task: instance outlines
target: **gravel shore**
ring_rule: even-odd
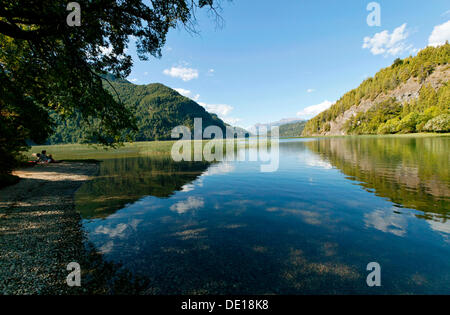
[[[80,223],[80,215],[75,211],[74,202],[74,193],[82,184],[98,172],[98,165],[93,163],[70,163],[65,162],[58,164],[41,165],[15,171],[13,174],[22,178],[19,183],[0,190],[0,294],[65,294],[80,293],[81,288],[73,289],[67,286],[66,279],[69,272],[65,268],[72,261],[86,260],[86,250],[83,244],[84,238]]]

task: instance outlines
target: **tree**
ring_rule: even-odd
[[[1,111],[0,118],[0,179],[4,179],[5,172],[15,167],[21,151],[27,146],[24,140],[33,138],[39,141],[44,141],[51,129],[51,124],[48,114],[44,109],[37,107],[30,97],[21,95],[20,90],[12,83],[4,78],[4,73],[0,71],[0,107]]]
[[[399,58],[396,58],[394,61],[393,66],[392,64],[392,68],[397,67],[403,64],[403,60]]]
[[[5,153],[4,159],[15,158],[15,153],[26,147],[26,140],[43,141],[51,132],[48,110],[54,112],[61,116],[82,115],[85,125],[92,125],[92,138],[97,142],[110,145],[118,141],[123,130],[135,127],[133,116],[116,95],[112,94],[104,89],[102,75],[109,73],[121,78],[129,76],[132,65],[132,58],[126,53],[130,37],[136,40],[137,52],[140,59],[146,60],[150,56],[159,57],[169,29],[182,26],[195,33],[195,13],[197,9],[205,7],[217,14],[217,0],[152,0],[148,1],[136,0],[119,1],[113,0],[79,0],[81,12],[81,26],[69,26],[67,22],[67,0],[5,0],[0,5],[0,85],[2,89],[0,108],[1,131],[0,140],[1,153]],[[11,170],[11,166],[1,164],[0,171],[4,173]],[[10,131],[22,130],[16,133]],[[15,92],[5,95],[9,91]]]
[[[435,132],[445,133],[450,131],[450,114],[443,114],[441,115],[436,117],[427,122],[427,123],[424,127],[425,132],[426,131]]]
[[[445,44],[438,47],[428,47],[420,51],[417,56],[404,59],[396,59],[392,66],[382,69],[372,78],[367,79],[357,88],[345,94],[330,108],[308,121],[303,132],[305,136],[324,132],[326,122],[335,120],[338,116],[343,114],[354,106],[358,107],[366,101],[370,101],[374,103],[377,97],[382,94],[391,94],[397,87],[413,78],[422,84],[439,66],[448,65],[450,58],[450,43]],[[447,81],[443,78],[442,86],[437,92],[435,87],[424,84],[420,92],[420,98],[412,103],[399,112],[397,110],[398,106],[394,106],[395,111],[391,112],[391,107],[387,106],[388,111],[384,111],[382,107],[376,105],[374,110],[369,110],[362,118],[361,122],[358,126],[350,118],[343,127],[347,134],[382,133],[390,133],[395,132],[397,123],[412,111],[422,112],[428,108],[437,106],[441,114],[449,112],[450,92]],[[431,119],[429,115],[420,117],[415,129],[406,127],[410,130],[421,131],[426,122],[424,118]],[[443,68],[444,74],[437,74],[444,77],[447,66]],[[398,115],[399,119],[387,122]],[[412,120],[407,123],[412,125]]]

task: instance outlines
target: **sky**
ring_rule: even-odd
[[[151,58],[147,61],[140,61],[135,54],[134,43],[130,43],[129,51],[135,63],[128,80],[136,84],[162,83],[191,98],[232,125],[248,128],[257,123],[267,123],[289,118],[308,119],[329,107],[347,92],[356,87],[365,79],[372,76],[382,68],[389,66],[398,57],[407,57],[430,45],[436,46],[450,39],[450,2],[446,0],[377,0],[379,7],[369,6],[371,0],[279,0],[222,0],[223,25],[218,25],[213,17],[205,10],[197,12],[197,29],[200,34],[191,34],[183,28],[174,29],[169,32],[162,58]]]

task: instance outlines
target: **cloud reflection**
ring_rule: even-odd
[[[119,237],[122,238],[126,235],[124,233],[128,226],[127,224],[121,223],[117,224],[115,228],[108,227],[101,225],[96,228],[95,231],[96,234],[103,234],[107,235],[111,238]]]
[[[406,219],[396,214],[386,212],[382,210],[377,210],[373,212],[364,215],[364,220],[366,227],[373,228],[386,233],[390,233],[397,236],[402,237],[406,234],[406,230],[407,224]]]
[[[191,210],[195,210],[204,207],[204,199],[201,197],[192,197],[192,196],[187,198],[187,200],[184,200],[179,202],[175,204],[170,207],[171,210],[177,212],[178,214],[182,214],[187,212]]]
[[[235,169],[235,165],[234,165],[230,163],[218,163],[220,164],[215,164],[209,167],[195,182],[184,185],[181,189],[182,192],[189,192],[193,191],[198,187],[203,187],[203,181],[206,176],[221,175],[222,175],[233,172]]]
[[[315,168],[319,168],[327,170],[332,169],[333,167],[329,162],[321,158],[319,155],[303,152],[303,153],[299,155],[298,160],[302,163],[303,163],[307,166]]]

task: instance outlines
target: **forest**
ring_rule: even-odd
[[[385,134],[427,132],[450,132],[450,90],[447,81],[437,91],[426,85],[422,85],[419,98],[404,105],[393,99],[382,102],[373,107],[365,113],[360,113],[348,121],[345,126],[346,134]],[[416,78],[420,82],[424,82],[427,77],[431,75],[438,66],[446,66],[448,71],[450,56],[450,43],[437,47],[428,47],[419,52],[417,56],[404,59],[396,59],[390,67],[381,70],[372,78],[367,79],[357,88],[347,93],[332,106],[312,119],[306,124],[303,135],[322,134],[330,131],[330,122],[354,106],[359,106],[363,100],[374,100],[381,94],[387,94],[412,78]]]
[[[103,87],[118,98],[132,112],[137,129],[128,129],[122,132],[121,141],[144,141],[167,140],[171,139],[171,132],[174,127],[181,125],[193,129],[194,118],[202,118],[203,129],[212,125],[218,126],[225,132],[227,125],[214,114],[210,114],[201,106],[192,100],[181,95],[176,91],[161,84],[136,85],[122,79],[117,79],[111,75],[107,75]],[[98,119],[92,119],[86,123],[82,120],[82,116],[76,112],[65,119],[55,113],[51,114],[56,126],[53,133],[48,140],[48,144],[73,143],[95,143],[95,132],[99,125]]]

